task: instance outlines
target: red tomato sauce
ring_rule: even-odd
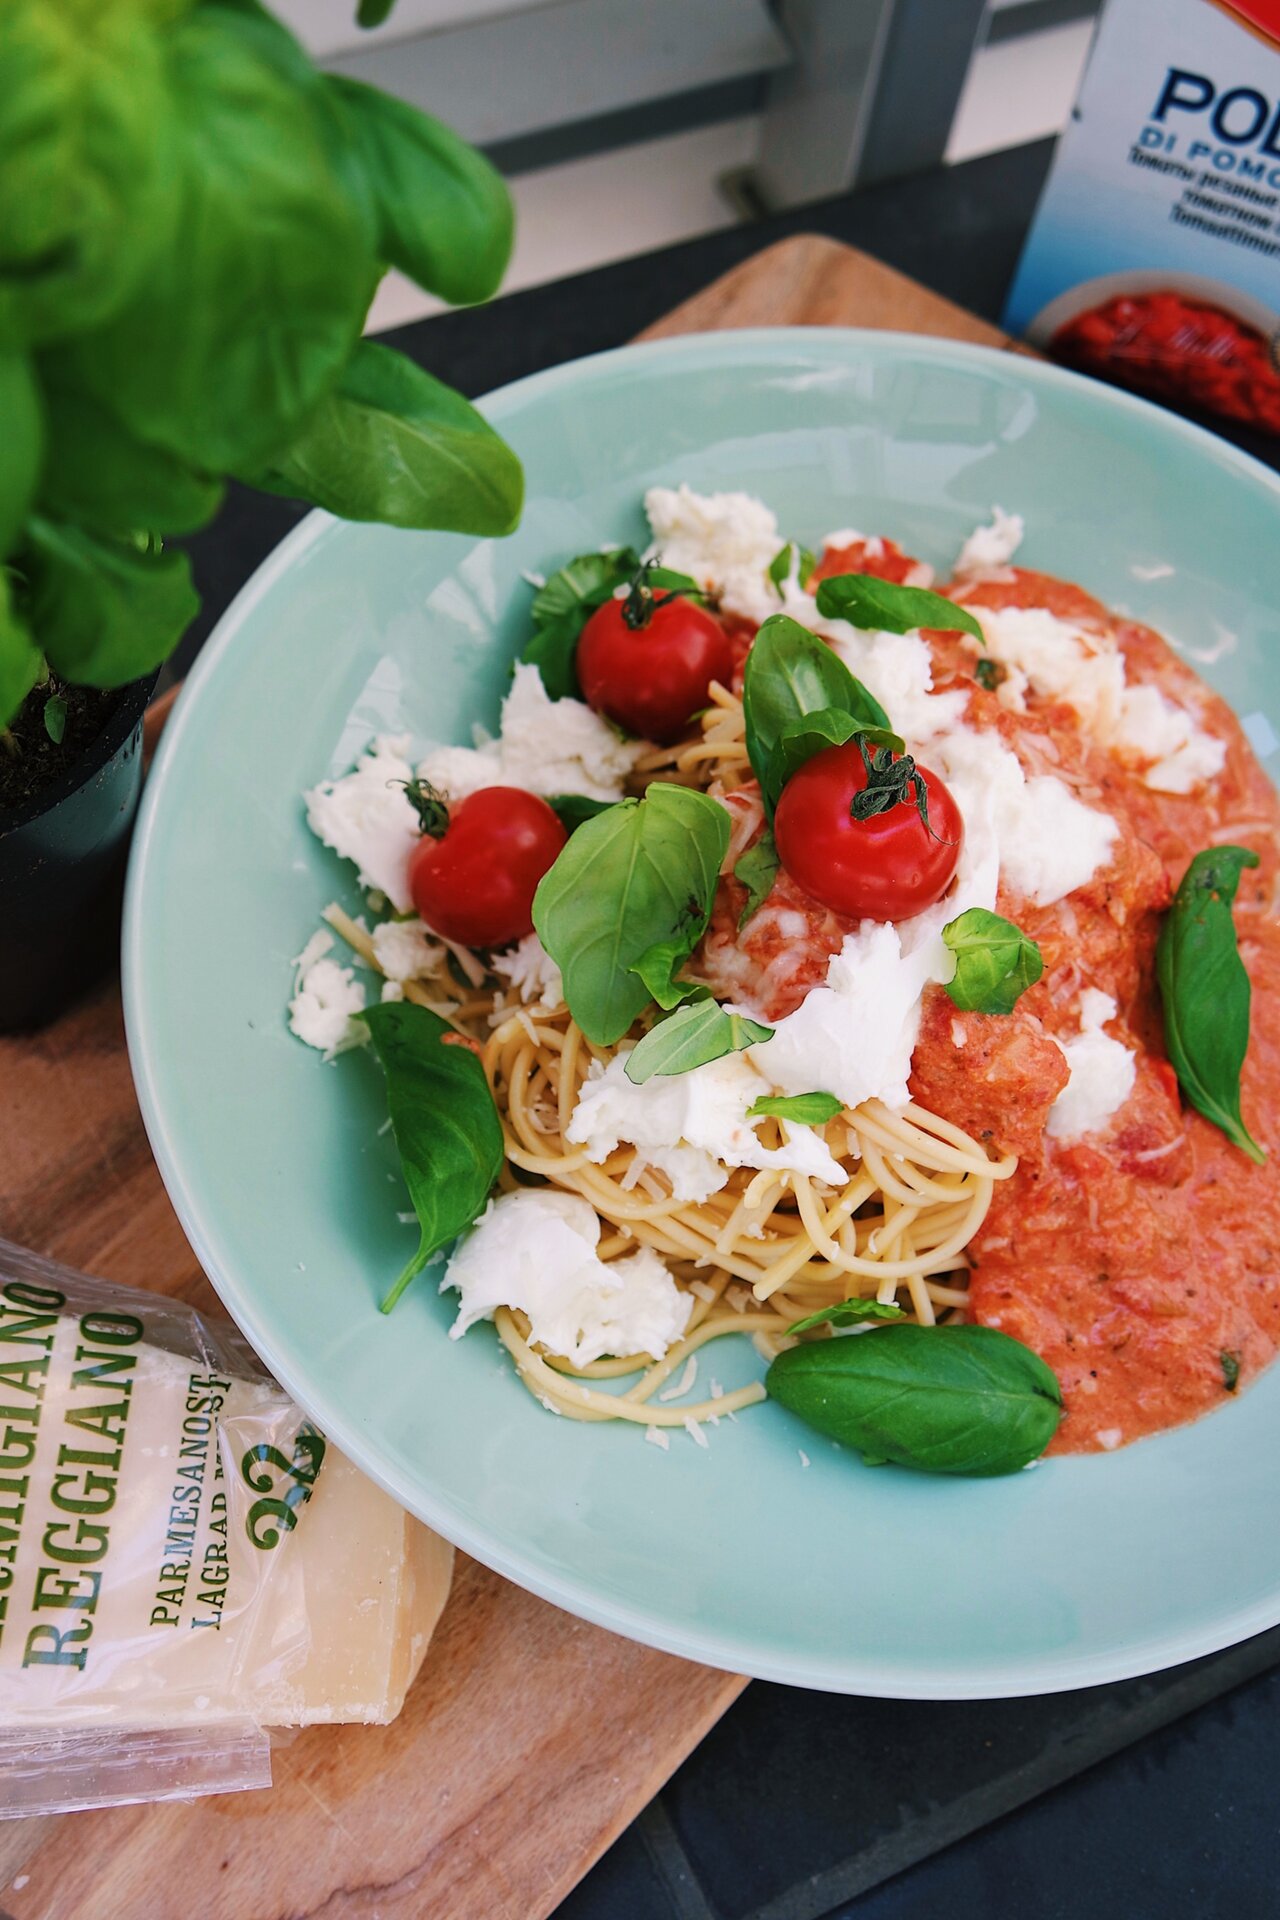
[[[1008,1017],[959,1012],[941,988],[927,990],[911,1079],[913,1096],[1019,1162],[971,1247],[971,1316],[1030,1344],[1058,1374],[1067,1410],[1052,1452],[1106,1450],[1210,1410],[1272,1360],[1280,1343],[1280,959],[1280,802],[1226,705],[1150,630],[1115,616],[1078,586],[1025,570],[1005,569],[994,579],[963,583],[967,605],[1041,607],[1110,635],[1125,654],[1129,682],[1155,684],[1228,746],[1222,774],[1186,797],[1149,790],[1136,769],[1086,738],[1071,707],[1028,693],[1026,713],[1012,713],[974,679],[973,645],[950,633],[930,633],[935,691],[967,690],[967,724],[997,730],[1028,772],[1054,773],[1087,805],[1110,813],[1118,830],[1108,861],[1084,887],[1047,909],[1002,890],[997,907],[1039,942],[1046,971]],[[1194,853],[1226,840],[1253,847],[1262,864],[1243,876],[1235,912],[1241,953],[1253,985],[1251,1039],[1242,1082],[1245,1123],[1274,1157],[1259,1168],[1183,1102],[1165,1052],[1153,957],[1162,914]],[[781,872],[769,898],[739,933],[746,892],[731,876],[722,880],[697,970],[722,994],[744,997],[767,1018],[782,1018],[819,982],[853,924],[819,906]],[[1069,1073],[1055,1038],[1076,1035],[1080,991],[1092,986],[1112,995],[1119,1011],[1106,1029],[1135,1052],[1134,1090],[1102,1131],[1068,1144],[1045,1134],[1046,1118]],[[728,797],[734,819],[730,864],[763,830],[759,796],[753,784]],[[850,551],[824,555],[816,577],[858,565]],[[891,563],[908,573],[914,562],[894,548]]]
[[[1074,318],[1057,331],[1050,346],[1055,356],[1083,370],[1167,399],[1190,403],[1280,433],[1280,375],[1271,344],[1260,330],[1211,303],[1190,299],[1170,290],[1116,297]]]

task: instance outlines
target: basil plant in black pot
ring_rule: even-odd
[[[342,517],[495,536],[512,531],[520,514],[523,475],[515,455],[466,401],[402,355],[361,337],[373,290],[389,265],[453,303],[480,302],[495,291],[509,257],[513,218],[504,185],[488,163],[433,119],[367,86],[318,72],[289,33],[254,0],[7,0],[0,12],[0,707],[0,1029],[47,1018],[82,983],[105,924],[109,939],[122,853],[138,798],[142,714],[159,669],[199,608],[187,555],[173,541],[213,519],[230,478],[323,507]],[[368,21],[387,11],[364,0]]]

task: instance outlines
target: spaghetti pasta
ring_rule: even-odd
[[[727,1334],[750,1334],[769,1357],[787,1344],[787,1328],[801,1317],[856,1296],[897,1303],[922,1324],[965,1314],[964,1249],[985,1219],[995,1184],[1014,1173],[1016,1158],[994,1159],[961,1129],[914,1103],[896,1113],[876,1099],[842,1111],[818,1130],[849,1178],[838,1191],[799,1173],[733,1168],[723,1189],[698,1202],[675,1200],[666,1175],[646,1163],[642,1150],[623,1144],[599,1164],[566,1138],[578,1095],[593,1066],[605,1066],[615,1050],[592,1046],[565,1007],[516,1006],[495,982],[447,998],[434,981],[405,983],[404,994],[449,1022],[480,1054],[503,1123],[506,1162],[500,1186],[507,1192],[534,1178],[588,1200],[608,1230],[598,1248],[604,1262],[647,1246],[659,1254],[692,1302],[686,1332],[658,1362],[646,1355],[619,1356],[577,1367],[532,1345],[528,1320],[518,1310],[498,1308],[496,1327],[526,1387],[554,1412],[583,1421],[613,1419],[676,1427],[733,1413],[766,1397],[759,1382],[692,1405],[656,1406],[656,1391],[706,1343]],[[370,967],[378,968],[376,951],[366,931],[335,906],[325,917]],[[620,1394],[590,1384],[634,1374],[640,1378]]]

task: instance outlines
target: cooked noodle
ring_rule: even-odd
[[[663,1257],[679,1287],[694,1301],[686,1332],[657,1364],[647,1355],[618,1356],[578,1367],[531,1344],[529,1323],[519,1310],[497,1309],[496,1328],[528,1389],[553,1411],[578,1420],[625,1419],[651,1426],[677,1427],[730,1414],[766,1397],[759,1382],[686,1406],[655,1405],[657,1391],[704,1344],[727,1333],[749,1334],[769,1357],[788,1344],[787,1330],[797,1319],[855,1296],[896,1303],[922,1324],[965,1313],[965,1249],[987,1214],[995,1182],[1013,1174],[1016,1158],[993,1159],[964,1131],[912,1102],[897,1113],[874,1099],[815,1128],[849,1177],[839,1191],[790,1171],[733,1169],[724,1188],[700,1202],[674,1200],[667,1176],[647,1163],[642,1150],[623,1143],[600,1164],[565,1138],[581,1087],[594,1061],[606,1064],[615,1050],[590,1044],[565,1007],[525,1007],[493,983],[446,998],[435,981],[405,983],[405,996],[441,1016],[479,1052],[506,1135],[503,1192],[540,1178],[591,1203],[605,1226],[597,1252],[605,1262],[647,1245]],[[741,709],[717,688],[701,735],[715,756],[699,763],[729,784]],[[335,906],[325,917],[369,966],[379,966],[369,934]],[[589,1384],[635,1373],[641,1377],[620,1395]],[[689,772],[687,746],[666,752],[677,774]],[[776,1120],[761,1125],[763,1144],[782,1144]]]

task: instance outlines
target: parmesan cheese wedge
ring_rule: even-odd
[[[388,1722],[398,1714],[449,1592],[453,1552],[338,1454],[275,1384],[227,1362],[194,1314],[174,1304],[113,1289],[109,1305],[71,1305],[59,1290],[18,1281],[0,1286],[0,1729],[171,1729],[234,1722],[257,1727],[343,1721]]]

